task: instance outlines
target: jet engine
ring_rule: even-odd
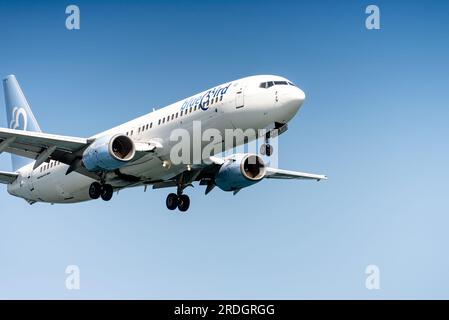
[[[114,136],[105,136],[97,139],[84,151],[82,159],[84,166],[90,171],[108,171],[118,169],[134,158],[136,151],[134,142],[126,135],[119,134]]]
[[[235,191],[252,185],[262,180],[265,176],[265,165],[263,160],[260,156],[253,154],[235,154],[226,158],[215,177],[215,184],[224,191]]]

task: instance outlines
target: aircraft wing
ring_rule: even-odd
[[[189,170],[184,171],[171,179],[167,180],[150,182],[149,184],[153,184],[154,189],[170,187],[176,187],[179,183],[189,185],[194,181],[200,181],[200,185],[206,185],[207,187],[205,193],[208,194],[215,186],[214,179],[221,166],[226,162],[225,158],[214,156],[209,157],[211,164],[194,166]],[[275,179],[303,179],[320,181],[321,180],[327,180],[327,176],[323,175],[286,170],[268,167],[265,167],[265,176],[262,178]],[[233,192],[235,194],[240,190],[237,190]]]
[[[29,158],[36,159],[36,167],[46,161],[50,159],[64,163],[71,166],[77,158],[81,156],[82,151],[92,142],[84,138],[64,136],[43,133],[18,130],[4,128],[0,128],[0,153],[4,151],[10,153]],[[77,168],[75,171],[79,171]]]
[[[325,175],[321,175],[308,173],[300,172],[285,170],[274,168],[267,167],[266,170],[266,174],[265,178],[272,179],[303,179],[316,180],[318,181],[323,180],[327,180],[327,177]]]
[[[327,177],[325,175],[321,175],[301,172],[292,171],[274,168],[266,167],[266,173],[264,178],[275,179],[303,179],[316,180],[318,181],[323,180],[327,180]],[[225,161],[225,159],[215,156],[210,157],[210,159],[215,165],[221,166]]]
[[[13,182],[17,179],[18,175],[17,173],[6,172],[0,171],[0,183],[5,184],[9,184]]]

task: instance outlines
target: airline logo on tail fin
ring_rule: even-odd
[[[28,116],[24,108],[20,107],[14,107],[12,110],[11,117],[11,121],[9,125],[9,128],[14,129],[26,131],[27,129]],[[19,120],[22,118],[22,121]]]
[[[3,81],[4,94],[7,119],[7,125],[11,129],[27,131],[42,132],[31,109],[15,76],[13,75],[8,75]],[[35,160],[25,158],[12,154],[11,156],[13,169],[15,171]]]

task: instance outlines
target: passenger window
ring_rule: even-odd
[[[152,121],[150,124],[150,128],[152,128]]]
[[[161,123],[161,119],[158,120],[158,125],[162,124]]]
[[[178,112],[177,112],[175,117],[178,118]]]
[[[165,116],[162,120],[163,125],[165,122]]]
[[[133,133],[133,130],[131,130],[130,134],[132,137]]]
[[[197,106],[195,104],[194,111],[198,110],[197,109]]]
[[[223,95],[220,96],[220,101],[224,100],[223,99]]]
[[[172,114],[171,119],[172,121],[174,118],[174,114]]]
[[[192,107],[190,107],[189,112],[190,114],[192,111]]]

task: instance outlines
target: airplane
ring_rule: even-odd
[[[219,85],[110,129],[87,138],[49,134],[42,132],[36,119],[15,76],[9,74],[3,81],[8,128],[0,128],[0,152],[10,152],[13,172],[0,171],[0,183],[6,184],[8,194],[25,199],[30,205],[37,202],[52,203],[76,203],[100,198],[106,202],[112,199],[114,192],[131,187],[176,188],[176,192],[169,193],[166,199],[166,205],[169,210],[188,211],[191,199],[183,192],[195,182],[206,187],[205,195],[217,186],[224,191],[235,193],[264,179],[286,179],[327,180],[325,175],[285,170],[267,166],[261,155],[269,157],[274,153],[269,139],[286,131],[288,122],[297,114],[305,99],[305,93],[291,81],[283,77],[272,75],[259,75],[246,77]],[[192,134],[195,121],[199,121],[203,129],[215,128],[223,135],[226,129],[245,129],[263,130],[264,143],[259,153],[237,153],[226,156],[211,155],[201,159],[200,163],[173,163],[170,152],[174,145],[169,136],[174,129],[182,129]],[[244,139],[236,139],[233,146],[249,143]],[[227,147],[220,141],[221,150]]]

